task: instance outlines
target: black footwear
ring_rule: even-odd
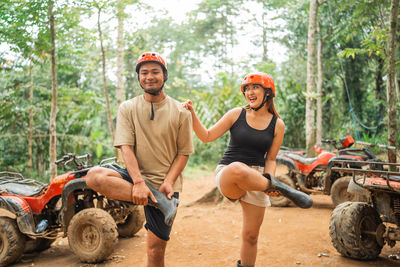
[[[305,193],[297,190],[281,182],[267,173],[266,173],[262,175],[271,181],[271,185],[265,192],[275,191],[277,190],[281,194],[289,199],[296,205],[302,208],[306,209],[311,207],[313,203],[313,201],[311,197]]]
[[[248,266],[241,265],[241,260],[238,260],[237,263],[237,267],[254,267],[254,265]]]
[[[148,205],[157,208],[163,213],[165,217],[164,221],[166,225],[171,226],[172,226],[177,211],[177,207],[179,203],[179,201],[177,198],[173,197],[169,200],[164,194],[157,190],[153,188],[150,184],[146,182],[146,184],[150,190],[153,194],[157,201],[157,203],[154,203],[149,197],[148,200]]]

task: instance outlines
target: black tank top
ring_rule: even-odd
[[[235,122],[230,129],[230,133],[231,133],[229,145],[222,158],[219,164],[227,165],[233,162],[238,161],[246,164],[250,166],[265,166],[265,155],[267,151],[269,151],[273,141],[277,116],[273,115],[270,123],[266,129],[260,130],[255,129],[248,125],[246,119],[246,110],[242,109],[240,116]]]

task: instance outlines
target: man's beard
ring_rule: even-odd
[[[145,92],[154,96],[159,95],[161,92],[164,86],[164,82],[160,88],[152,89],[146,89],[141,85],[143,84],[139,83],[141,87],[144,91]]]
[[[162,87],[158,89],[145,89],[143,90],[147,93],[156,96],[154,95],[158,95],[160,94],[162,89],[164,88]]]

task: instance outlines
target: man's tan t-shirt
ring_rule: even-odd
[[[144,179],[157,189],[161,186],[175,158],[178,154],[187,155],[194,153],[192,131],[192,120],[190,112],[181,106],[179,102],[168,96],[160,102],[153,103],[154,119],[150,121],[151,115],[151,103],[144,100],[144,94],[123,102],[120,106],[118,111],[116,131],[114,142],[114,146],[129,145],[133,146],[138,163],[140,171]],[[181,173],[173,186],[174,192],[181,192],[183,180]]]

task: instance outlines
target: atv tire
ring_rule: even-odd
[[[335,180],[331,188],[331,192],[330,192],[333,205],[335,207],[344,202],[349,201],[356,201],[356,195],[353,193],[348,192],[347,190],[349,183],[352,178],[348,176],[344,177],[342,177]]]
[[[15,262],[21,257],[24,251],[25,247],[25,237],[20,231],[15,220],[8,217],[3,217],[3,215],[0,219],[0,266],[6,266]]]
[[[274,207],[283,207],[290,206],[288,205],[292,202],[289,199],[281,195],[282,196],[276,197],[272,197],[270,196],[271,205]],[[288,175],[282,174],[281,175],[274,177],[278,180],[292,187],[293,188],[295,188],[295,185],[293,181]]]
[[[144,221],[144,215],[143,210],[141,207],[137,206],[133,206],[131,209],[131,213],[127,216],[124,223],[118,224],[117,225],[119,237],[132,237],[143,227]]]
[[[118,235],[116,223],[110,214],[101,209],[95,208],[89,208],[81,211],[72,217],[71,221],[68,228],[68,241],[71,249],[79,258],[82,262],[93,263],[101,262],[111,255],[118,241]]]
[[[333,245],[340,254],[346,257],[362,260],[371,260],[377,258],[383,248],[378,243],[375,235],[368,234],[365,232],[376,232],[377,228],[382,222],[376,210],[369,204],[361,202],[344,202],[336,207],[333,211],[330,218],[329,232]]]
[[[55,240],[56,239],[38,238],[34,239],[27,237],[24,253],[28,253],[41,252],[48,249]]]

